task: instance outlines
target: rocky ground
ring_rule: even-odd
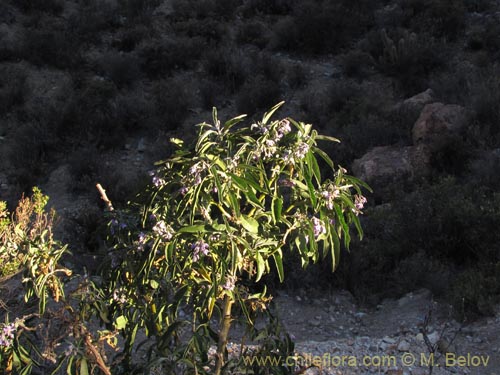
[[[310,298],[306,295],[294,295],[281,293],[275,300],[278,312],[289,332],[295,340],[297,354],[304,365],[302,369],[304,374],[385,374],[400,375],[449,374],[469,374],[494,375],[500,373],[500,306],[498,306],[496,316],[482,319],[470,324],[462,324],[453,319],[449,306],[433,299],[430,292],[425,289],[407,295],[397,300],[385,300],[373,310],[359,308],[347,291],[325,292],[325,296],[318,298]]]

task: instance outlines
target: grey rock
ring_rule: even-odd
[[[399,342],[398,347],[397,346],[398,351],[402,352],[406,352],[410,350],[410,343],[408,341],[404,340],[403,340]]]

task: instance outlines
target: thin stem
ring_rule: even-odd
[[[217,356],[216,362],[215,375],[220,375],[222,367],[224,364],[228,335],[230,329],[231,321],[231,310],[233,302],[232,298],[228,295],[226,295],[224,301],[223,313],[221,317],[221,325],[219,334],[219,338],[216,357]]]

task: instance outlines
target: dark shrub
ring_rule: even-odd
[[[143,25],[138,25],[132,28],[127,28],[122,30],[118,33],[117,38],[112,41],[112,46],[120,51],[125,52],[130,52],[134,51],[139,44],[150,34],[147,27]]]
[[[141,129],[149,129],[152,125],[152,117],[154,117],[155,104],[150,99],[149,95],[137,89],[134,89],[130,91],[122,91],[112,100],[111,104],[115,109],[115,120],[129,135]]]
[[[10,111],[13,107],[23,105],[26,91],[25,83],[26,79],[26,73],[20,68],[16,66],[6,66],[4,65],[0,67],[0,116]]]
[[[307,83],[307,72],[305,67],[300,63],[297,63],[287,66],[286,71],[286,81],[291,89],[299,89],[304,87]]]
[[[150,18],[154,10],[161,4],[161,0],[118,0],[119,8],[124,16],[130,21],[136,21],[147,22]]]
[[[446,37],[447,39],[454,40],[462,34],[465,27],[465,23],[466,9],[464,5],[464,0],[405,0],[400,4],[403,12],[401,25],[417,32],[427,32],[436,37]]]
[[[500,262],[480,266],[466,270],[459,274],[452,286],[451,291],[451,299],[456,312],[457,318],[464,321],[470,321],[485,315],[492,315],[495,313],[494,309],[499,300],[500,290]]]
[[[49,13],[55,15],[59,15],[64,9],[64,0],[15,0],[11,2],[20,9],[25,12],[32,12],[36,11]]]
[[[282,100],[282,94],[280,88],[277,83],[267,79],[261,75],[260,75],[248,80],[241,88],[236,97],[236,108],[239,113],[245,113],[251,115],[255,114],[258,111],[266,108],[270,108]]]
[[[156,83],[153,89],[155,105],[156,105],[156,113],[159,119],[162,129],[167,130],[179,129],[188,115],[188,109],[190,105],[190,99],[192,96],[185,90],[185,86],[181,80],[173,79],[169,79],[167,80],[162,80]]]
[[[394,293],[403,293],[422,287],[430,288],[436,294],[447,294],[453,301],[458,312],[462,312],[462,299],[466,302],[465,311],[467,315],[479,312],[488,313],[480,299],[486,300],[500,293],[498,286],[498,266],[500,258],[496,245],[500,239],[498,232],[494,229],[500,224],[500,196],[486,186],[482,187],[475,181],[464,184],[462,179],[447,178],[430,185],[424,185],[409,193],[402,192],[391,203],[378,206],[365,212],[363,222],[365,237],[363,241],[354,245],[351,253],[344,257],[350,275],[345,275],[350,281],[344,283],[350,286],[351,292],[362,298],[363,294],[370,294],[385,297],[394,297]],[[464,281],[472,275],[475,281],[464,289]],[[490,287],[477,294],[481,287]]]
[[[362,1],[358,2],[342,1],[334,2],[317,0],[299,1],[294,6],[290,16],[282,18],[276,25],[274,30],[273,47],[281,49],[317,54],[333,53],[351,45],[373,25],[373,13],[375,2]]]
[[[212,80],[205,79],[200,82],[200,103],[202,108],[206,110],[210,110],[214,107],[218,108],[222,108],[224,103],[223,95],[224,91],[223,83],[219,83]]]
[[[373,56],[378,62],[377,66],[379,70],[387,75],[396,79],[399,87],[406,96],[410,96],[422,91],[428,87],[428,77],[430,73],[443,66],[445,61],[446,51],[445,45],[426,35],[419,35],[405,31],[401,31],[390,34],[383,30],[380,35],[382,42],[382,49]]]
[[[259,14],[282,15],[287,15],[293,8],[293,6],[298,2],[294,0],[249,0],[251,1],[246,1],[241,10],[242,14],[246,17],[251,17]]]
[[[227,38],[229,30],[225,22],[221,22],[214,18],[205,18],[201,19],[189,19],[177,22],[172,26],[175,32],[180,35],[185,35],[189,37],[196,37],[204,42],[204,46],[216,43],[216,44]]]
[[[175,20],[202,19],[210,18],[218,20],[223,20],[231,18],[240,2],[237,0],[175,0],[171,2],[174,11],[173,16]]]
[[[197,62],[197,60],[203,50],[203,41],[199,38],[177,37],[173,39],[153,39],[144,44],[139,51],[139,55],[142,60],[142,69],[151,79],[170,75],[174,70],[193,68]]]
[[[117,93],[117,88],[113,83],[101,78],[97,77],[92,79],[84,81],[71,98],[69,98],[67,106],[63,111],[64,116],[58,131],[60,137],[71,143],[88,142],[100,145],[106,148],[113,148],[120,147],[124,141],[123,132],[121,126],[116,120],[116,108],[111,104]]]
[[[365,52],[356,49],[348,52],[340,56],[340,62],[344,73],[347,77],[356,78],[361,80],[367,78],[372,72],[375,65],[373,58],[369,53]]]
[[[135,55],[115,52],[106,52],[99,60],[98,64],[104,76],[114,82],[119,87],[126,86],[141,78],[142,73],[140,68],[141,62]]]
[[[74,35],[77,35],[80,40],[89,43],[100,43],[102,36],[102,31],[109,30],[113,28],[117,28],[121,26],[118,7],[112,2],[101,0],[90,0],[81,2],[78,5],[78,11],[72,14],[68,21],[68,27]]]
[[[214,78],[223,83],[225,87],[230,93],[234,93],[244,83],[248,73],[246,58],[239,50],[226,46],[222,46],[216,49],[207,51],[202,62],[205,72]]]
[[[37,28],[26,29],[23,37],[22,48],[22,54],[25,59],[36,65],[47,65],[63,69],[67,69],[75,66],[81,63],[81,57],[78,43],[63,25],[53,25],[49,28],[46,28],[41,25],[41,29]]]
[[[266,47],[270,40],[270,31],[266,24],[258,20],[251,20],[244,23],[237,28],[236,35],[236,41],[240,44],[251,44],[256,46],[262,49]]]
[[[37,179],[43,175],[47,166],[46,164],[50,159],[51,154],[55,149],[57,145],[57,139],[51,129],[46,126],[46,124],[34,122],[20,124],[9,136],[8,153],[9,165],[12,169],[15,179],[19,185],[21,191],[28,191],[37,184]]]

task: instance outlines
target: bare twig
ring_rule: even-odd
[[[112,203],[107,196],[106,193],[105,189],[104,189],[99,182],[98,184],[97,182],[96,187],[99,192],[101,196],[101,198],[106,204],[108,212],[109,211],[114,211],[114,209]]]

